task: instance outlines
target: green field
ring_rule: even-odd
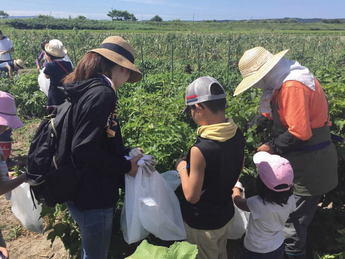
[[[194,132],[182,119],[183,97],[186,86],[199,76],[208,75],[215,77],[224,85],[228,94],[228,105],[227,114],[233,118],[245,132],[247,144],[245,169],[243,173],[243,180],[250,196],[254,169],[251,159],[257,145],[265,141],[267,136],[256,133],[254,129],[247,127],[247,123],[257,112],[259,93],[253,90],[237,97],[232,97],[233,90],[241,79],[237,66],[239,60],[245,50],[257,46],[262,46],[275,53],[284,49],[290,49],[286,57],[298,61],[309,68],[317,77],[328,94],[332,124],[332,132],[345,136],[345,24],[310,23],[238,22],[183,22],[179,21],[158,23],[142,22],[105,22],[106,26],[115,26],[112,30],[52,30],[14,29],[0,21],[1,30],[13,40],[15,50],[13,56],[25,60],[27,68],[35,69],[34,60],[39,51],[41,41],[54,38],[60,39],[65,45],[74,65],[86,51],[98,46],[105,37],[112,35],[120,35],[129,40],[136,50],[136,62],[144,74],[144,80],[133,85],[129,84],[120,89],[120,116],[123,127],[123,134],[129,146],[141,146],[146,152],[155,156],[158,163],[157,169],[162,172],[173,168],[174,162],[188,147],[195,137]],[[311,244],[315,258],[343,258],[334,254],[345,251],[345,213],[344,209],[345,193],[343,186],[345,182],[345,151],[344,144],[338,144],[340,185],[336,190],[326,195],[310,230]],[[0,78],[0,89],[11,92],[16,98],[20,115],[27,120],[27,126],[44,115],[43,107],[46,101],[45,97],[37,88],[37,72],[30,71],[16,76],[13,80],[6,78]],[[70,238],[64,240],[66,246],[75,254],[78,248],[72,244],[76,234],[75,229],[63,212],[63,208],[58,207],[55,212],[46,211],[55,235],[61,238],[63,231],[74,234]],[[116,244],[113,244],[113,258],[120,258],[126,252],[119,233],[114,233]],[[27,144],[17,153],[24,155],[27,151]],[[59,229],[52,226],[60,222]],[[25,128],[20,134],[25,134]]]

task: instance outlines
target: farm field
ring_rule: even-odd
[[[17,164],[14,170],[25,165],[25,157],[34,130],[39,121],[45,114],[44,107],[47,98],[38,88],[34,61],[39,51],[40,44],[43,40],[56,38],[61,40],[67,48],[69,56],[75,65],[86,51],[99,45],[104,38],[111,35],[120,35],[129,40],[136,50],[136,63],[144,74],[142,81],[132,85],[124,85],[119,92],[119,114],[122,124],[122,133],[128,146],[141,146],[145,152],[154,156],[158,162],[157,170],[163,172],[172,169],[177,158],[192,144],[195,137],[195,129],[186,123],[181,113],[184,105],[183,99],[185,87],[199,76],[209,75],[217,78],[227,91],[227,113],[244,131],[247,143],[246,152],[246,162],[242,177],[249,196],[254,193],[253,185],[254,167],[251,159],[256,147],[267,139],[267,134],[248,127],[248,122],[256,115],[260,93],[254,89],[236,97],[232,96],[234,89],[241,79],[237,66],[239,60],[245,50],[257,46],[262,46],[275,53],[285,49],[290,49],[286,57],[296,60],[313,71],[328,95],[332,124],[332,133],[345,137],[345,26],[341,24],[327,24],[261,23],[202,23],[166,22],[162,24],[147,24],[125,23],[118,25],[119,29],[105,30],[51,30],[14,29],[1,22],[2,30],[14,43],[14,58],[24,59],[27,68],[11,80],[0,74],[0,90],[7,91],[15,96],[20,117],[24,119],[26,126],[14,132],[15,148],[11,157]],[[324,197],[310,229],[310,256],[317,258],[345,258],[345,206],[345,150],[344,143],[338,143],[339,167],[339,186]],[[77,229],[61,205],[52,210],[47,208],[44,212],[49,239],[61,238],[65,246],[72,255],[78,254],[79,244]],[[134,249],[125,245],[119,231],[114,231],[111,254],[111,258],[122,258]],[[119,216],[121,206],[121,202],[116,211]]]

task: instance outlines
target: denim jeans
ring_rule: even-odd
[[[252,252],[246,249],[245,248],[244,255],[243,259],[283,259],[284,257],[284,242],[279,248],[271,252],[267,253],[258,253]]]
[[[78,225],[80,229],[81,238],[82,242],[82,250],[81,259],[107,259],[111,239],[112,231],[113,208],[103,209],[84,210],[80,210],[72,203],[67,203],[68,208],[71,215]]]

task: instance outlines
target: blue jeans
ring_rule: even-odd
[[[84,210],[80,210],[72,203],[67,203],[67,206],[72,217],[76,222],[80,228],[80,232],[82,243],[82,250],[81,259],[107,259],[111,239],[112,231],[113,208],[103,209]]]
[[[279,248],[271,252],[267,253],[258,253],[252,252],[246,249],[245,248],[244,255],[243,259],[283,259],[284,257],[284,242]]]

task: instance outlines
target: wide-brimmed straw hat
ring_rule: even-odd
[[[251,87],[261,80],[282,58],[289,50],[287,49],[280,52],[274,55],[263,47],[255,47],[244,52],[244,53],[239,62],[239,69],[243,78],[240,84],[235,88],[234,96],[238,95]]]
[[[142,79],[142,74],[139,70],[134,64],[134,50],[126,40],[119,36],[110,36],[103,41],[99,48],[93,49],[89,52],[95,52],[101,55],[107,59],[117,64],[130,70],[131,72],[128,82],[136,82]]]
[[[63,44],[60,40],[56,39],[52,39],[47,44],[46,43],[44,48],[45,52],[55,57],[62,58],[67,54],[67,51]]]
[[[20,68],[22,68],[20,69],[24,68],[24,61],[20,59],[16,59],[15,61],[14,59],[14,64]]]
[[[10,94],[6,92],[0,91],[0,125],[7,126],[13,129],[22,127],[23,125],[22,121],[18,118],[16,111],[16,107],[14,97]]]

